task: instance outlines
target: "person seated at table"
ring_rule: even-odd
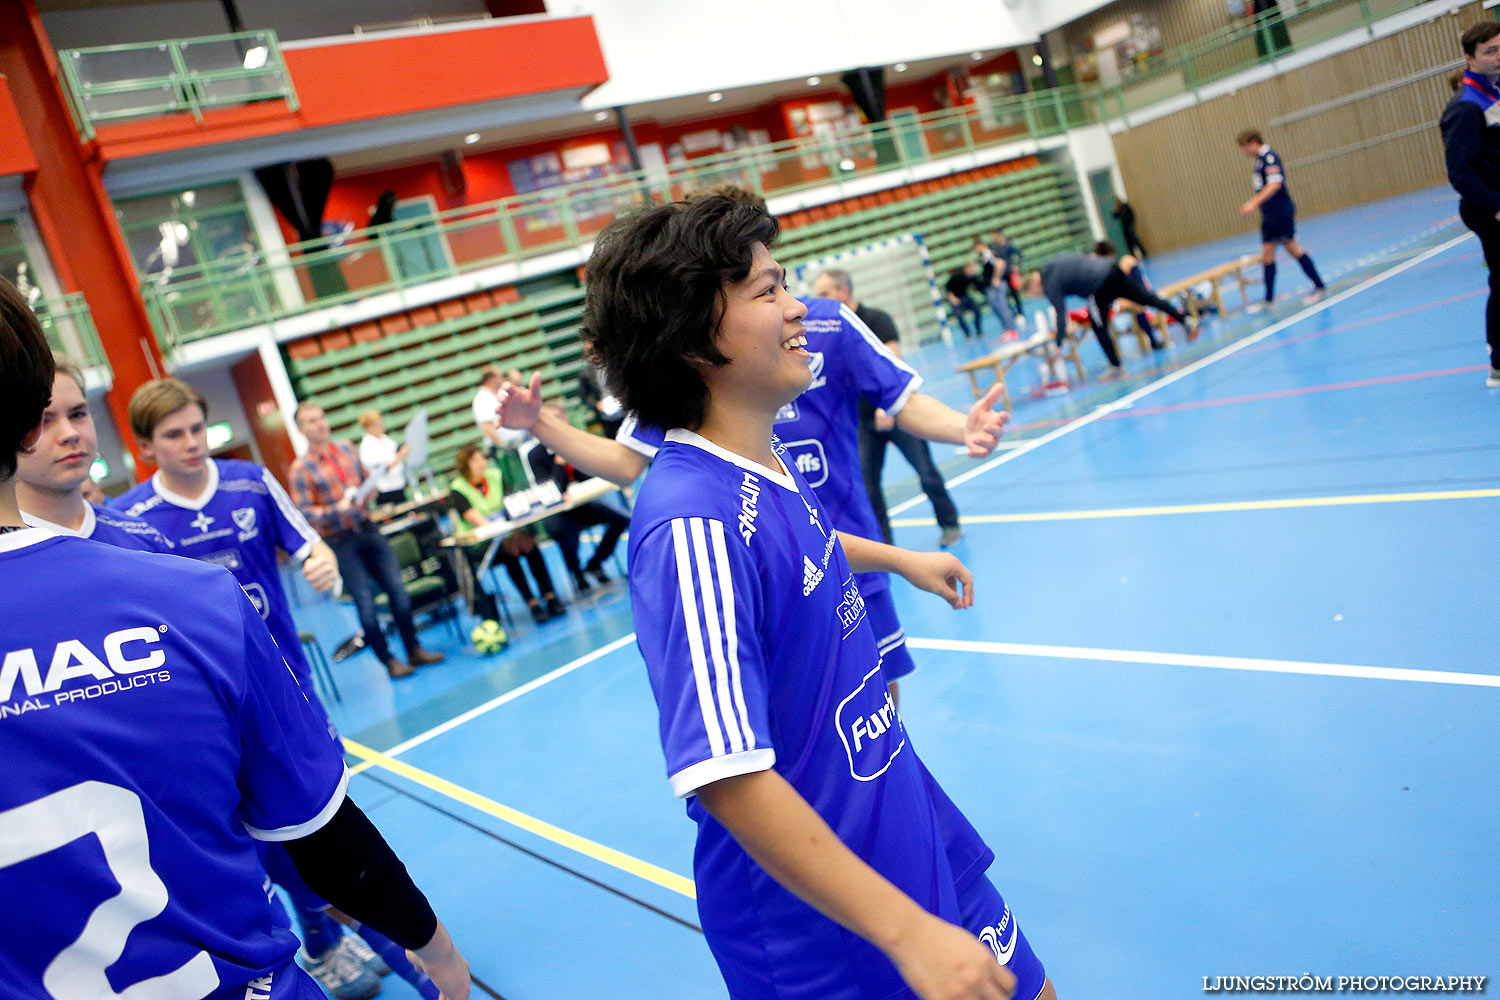
[[[620,537],[630,524],[627,516],[598,500],[584,503],[550,517],[545,523],[546,531],[557,543],[564,562],[574,581],[575,592],[580,595],[591,592],[590,574],[601,584],[609,580],[604,564],[614,552]],[[529,436],[520,447],[519,453],[531,484],[535,486],[550,480],[564,493],[575,476],[573,468],[564,463],[534,437]],[[579,550],[581,531],[596,525],[604,525],[605,531],[587,564],[580,565]],[[513,384],[523,384],[518,371]]]
[[[450,485],[449,506],[469,527],[480,528],[504,513],[504,492],[500,471],[491,465],[482,447],[477,444],[466,444],[460,448],[456,460],[456,476]],[[500,541],[495,557],[500,562],[523,598],[534,621],[541,623],[565,613],[531,528],[511,532]],[[476,579],[476,613],[483,618],[498,618],[494,595],[484,592],[482,580]],[[463,550],[476,577],[489,541],[466,546]],[[530,568],[539,596],[533,593],[521,565],[523,558]]]

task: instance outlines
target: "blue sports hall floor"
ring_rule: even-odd
[[[919,670],[902,684],[902,712],[916,749],[997,852],[991,871],[1063,997],[1159,998],[1203,995],[1203,977],[1500,974],[1500,725],[1499,592],[1492,535],[1500,524],[1500,392],[1484,389],[1485,265],[1443,188],[1303,221],[1300,236],[1329,279],[1330,297],[1305,309],[1303,274],[1283,256],[1276,309],[1211,321],[1199,343],[1144,358],[1123,338],[1129,380],[1043,397],[1034,364],[1012,372],[1013,428],[994,457],[976,462],[935,444],[967,536],[955,549],[977,575],[975,608],[960,614],[898,582],[895,594]],[[350,788],[407,863],[472,963],[477,996],[524,1000],[694,1000],[726,996],[697,924],[690,873],[694,829],[665,783],[653,702],[633,638],[628,599],[619,581],[549,624],[516,623],[508,651],[485,659],[436,626],[424,638],[450,660],[394,685],[367,653],[334,666],[343,699],[331,705],[358,771]],[[931,549],[939,533],[903,459],[892,451],[886,483],[900,545]],[[954,365],[995,345],[993,328],[986,342],[930,347],[910,358],[935,395],[964,408],[973,397]],[[1259,247],[1246,236],[1151,259],[1148,272],[1162,284]],[[303,593],[297,616],[330,649],[355,628],[352,610]],[[1090,340],[1084,363],[1096,375],[1104,359]],[[385,996],[416,995],[392,977]]]

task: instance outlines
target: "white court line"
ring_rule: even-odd
[[[611,653],[635,640],[636,634],[632,632],[559,667],[392,747],[381,752],[385,757],[395,757],[407,751],[472,720]],[[356,772],[370,766],[365,763],[350,769]]]
[[[1138,400],[1263,340],[1316,313],[1328,309],[1473,237],[1467,232],[1436,247],[1273,324],[1258,333],[1231,344],[1210,355],[1144,386],[1115,401],[1098,406],[1091,412],[999,456],[946,482],[949,488],[957,486],[1090,424],[1115,411],[1128,408]],[[915,496],[888,509],[888,515],[894,517],[926,501],[926,496],[920,492]]]
[[[960,652],[1191,667],[1258,672],[1326,676],[1500,688],[1500,676],[1476,673],[1235,657],[999,642],[920,638],[908,637],[908,648]]]

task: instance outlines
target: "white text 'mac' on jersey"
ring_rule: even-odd
[[[122,994],[244,1000],[251,985],[275,999],[307,996],[292,960],[297,944],[279,904],[268,899],[269,885],[251,838],[274,842],[305,836],[323,825],[343,801],[348,775],[320,709],[308,701],[243,590],[223,569],[176,557],[129,552],[34,529],[0,535],[0,722],[0,897],[11,902],[0,910],[0,996],[66,999]]]
[[[787,472],[778,472],[734,455],[686,430],[669,431],[641,488],[632,517],[629,576],[637,637],[659,708],[661,738],[671,784],[700,828],[694,864],[703,927],[733,995],[744,1000],[829,1000],[890,995],[903,987],[897,971],[877,949],[820,915],[777,884],[698,803],[694,790],[717,780],[773,768],[798,791],[853,851],[929,911],[956,921],[956,886],[986,868],[993,857],[972,827],[932,782],[913,750],[890,695],[861,593],[819,500],[779,444],[775,448]],[[975,871],[955,872],[949,858],[966,857]]]
[[[86,512],[82,525],[76,531],[23,512],[22,517],[27,524],[60,535],[68,535],[89,539],[129,550],[162,553],[174,552],[171,542],[154,527],[144,520],[85,501]]]
[[[878,541],[882,537],[864,485],[859,459],[858,406],[861,396],[894,417],[923,383],[920,376],[891,352],[848,307],[832,299],[801,298],[808,311],[804,321],[814,377],[807,390],[781,410],[776,419],[776,433],[795,468],[814,489],[835,529]],[[642,424],[630,413],[617,434],[617,440],[650,459],[664,438],[661,430]],[[886,573],[859,574],[860,587],[865,594],[877,593],[889,586]]]
[[[278,569],[277,549],[287,552],[294,561],[302,561],[320,538],[281,486],[264,467],[248,461],[208,459],[209,488],[197,499],[180,496],[166,487],[159,472],[111,502],[114,509],[150,523],[174,545],[176,553],[221,565],[230,570],[250,597],[301,682],[312,690],[310,674]]]

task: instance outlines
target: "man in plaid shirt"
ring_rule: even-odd
[[[385,538],[369,520],[363,505],[354,500],[367,474],[352,443],[331,440],[330,427],[323,409],[315,402],[305,401],[296,409],[295,422],[309,442],[308,450],[289,467],[293,502],[334,551],[345,587],[355,603],[366,644],[385,665],[393,680],[413,675],[416,667],[444,661],[444,654],[424,650],[417,639],[410,602],[400,577],[399,563]],[[385,593],[408,656],[407,664],[393,658],[375,615],[375,587]]]

